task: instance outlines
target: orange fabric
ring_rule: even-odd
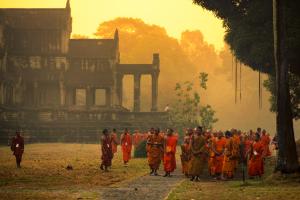
[[[253,141],[249,139],[246,139],[244,143],[244,157],[245,159],[248,153],[249,155],[249,151],[251,150],[251,148]]]
[[[112,139],[112,152],[115,153],[117,152],[117,148],[118,142],[117,134],[116,133],[112,133],[112,137],[111,135]]]
[[[249,176],[260,176],[264,173],[263,158],[264,146],[262,142],[260,141],[256,142],[255,141],[252,145],[252,149],[249,162],[248,171]]]
[[[184,143],[181,147],[182,152],[181,157],[182,169],[182,173],[188,175],[189,168],[190,154],[190,147],[188,143]]]
[[[234,161],[234,169],[236,170],[238,166],[238,162],[240,157],[240,137],[238,135],[234,135],[232,138],[233,144],[233,149],[232,154],[233,154],[232,158]]]
[[[156,170],[159,168],[161,161],[163,153],[163,146],[164,138],[159,135],[156,135],[154,134],[150,136],[147,142],[147,154],[149,167],[154,170]]]
[[[132,143],[132,139],[130,134],[128,133],[126,134],[122,134],[121,139],[121,143],[123,156],[123,160],[124,162],[128,162],[131,158]]]
[[[231,138],[226,138],[226,142],[224,154],[224,158],[223,162],[222,171],[223,176],[229,178],[233,178],[234,174],[235,160],[231,158],[233,158],[233,139]]]
[[[261,137],[261,141],[264,147],[264,149],[263,156],[266,157],[271,156],[271,152],[269,147],[271,139],[270,138],[268,135],[262,135]]]
[[[208,153],[209,151],[208,167],[210,175],[215,175],[215,154],[213,150],[213,146],[215,145],[216,139],[217,138],[213,137],[209,140],[209,147],[208,151],[209,149]]]
[[[222,172],[223,163],[224,157],[224,152],[226,143],[226,139],[223,137],[222,137],[214,140],[213,147],[215,154],[213,164],[214,173],[212,174],[221,174]]]
[[[173,135],[171,136],[167,136],[165,140],[164,160],[164,170],[167,172],[173,172],[176,168],[176,160],[175,155],[176,153],[177,137]]]

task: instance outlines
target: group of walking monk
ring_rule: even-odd
[[[264,159],[272,155],[269,146],[271,142],[270,136],[265,131],[258,128],[256,132],[251,131],[244,133],[235,129],[226,132],[218,131],[211,132],[202,130],[200,126],[193,129],[190,128],[186,129],[181,148],[181,155],[182,173],[191,179],[191,181],[198,181],[203,174],[205,169],[208,169],[208,175],[216,179],[228,180],[233,178],[236,174],[239,164],[248,168],[248,176],[252,178],[257,176],[260,177],[264,174]],[[132,146],[136,146],[142,141],[146,141],[146,148],[148,163],[150,170],[150,175],[158,176],[158,170],[162,162],[165,173],[163,177],[170,177],[172,172],[176,169],[176,148],[180,137],[171,128],[164,131],[152,128],[146,133],[142,134],[136,131],[132,136],[126,128],[120,139],[119,143],[115,129],[110,136],[107,129],[103,130],[104,135],[102,138],[102,158],[101,169],[106,170],[111,166],[111,160],[117,149],[116,146],[120,143],[123,155],[124,166],[126,165],[131,157],[131,152]]]
[[[270,137],[265,130],[257,129],[257,132],[249,131],[249,133],[243,133],[235,129],[233,129],[224,133],[222,131],[214,132],[207,131],[203,133],[200,127],[194,130],[187,128],[181,147],[182,152],[181,157],[182,167],[182,171],[186,176],[191,178],[191,181],[197,181],[203,173],[203,169],[207,167],[209,175],[217,179],[225,180],[234,178],[239,165],[247,166],[248,170],[248,174],[249,178],[260,177],[264,174],[264,162],[265,158],[271,156],[271,152],[269,146],[271,141]]]
[[[182,172],[185,176],[189,177],[191,181],[198,181],[203,174],[204,169],[208,169],[208,174],[214,178],[225,180],[234,178],[239,165],[246,166],[248,170],[248,176],[252,178],[257,176],[260,177],[264,174],[264,160],[271,155],[270,146],[271,140],[269,134],[259,128],[254,133],[251,129],[248,133],[244,133],[235,129],[226,132],[218,131],[204,131],[200,126],[193,129],[187,128],[181,144],[181,156]],[[158,176],[158,170],[162,162],[165,172],[164,177],[171,177],[171,173],[176,169],[176,149],[179,139],[178,133],[174,133],[174,130],[170,128],[163,131],[157,128],[151,128],[147,133],[141,133],[136,130],[132,136],[127,128],[123,132],[119,139],[115,128],[111,132],[107,129],[103,130],[101,138],[101,160],[100,169],[106,171],[111,167],[114,155],[117,151],[117,146],[121,145],[123,163],[126,167],[131,157],[133,146],[136,148],[143,140],[146,144],[147,159],[150,171],[150,175]],[[11,149],[16,159],[17,168],[20,168],[22,157],[24,150],[24,140],[19,131],[17,131],[11,142]],[[273,142],[276,148],[276,136]]]
[[[122,152],[124,165],[126,166],[131,158],[132,145],[136,148],[142,141],[146,141],[146,147],[148,162],[150,169],[150,175],[158,176],[158,170],[162,160],[163,162],[165,174],[164,177],[170,177],[172,172],[176,169],[176,158],[175,156],[178,139],[178,134],[174,134],[172,129],[167,129],[165,134],[158,129],[151,128],[147,133],[142,134],[137,131],[132,135],[129,133],[128,128],[124,130],[120,137],[120,142],[118,139],[117,134],[115,129],[113,129],[112,134],[109,133],[108,129],[103,129],[103,135],[101,138],[101,144],[102,154],[101,159],[102,161],[100,167],[103,170],[108,171],[108,168],[111,167],[113,155],[117,152],[117,145],[121,145]]]

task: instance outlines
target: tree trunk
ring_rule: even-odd
[[[293,121],[291,107],[291,101],[289,89],[289,69],[287,57],[286,38],[286,25],[287,27],[286,18],[286,0],[273,0],[273,14],[274,46],[274,52],[276,72],[276,105],[277,109],[276,118],[276,124],[278,143],[279,150],[278,151],[278,158],[275,170],[284,173],[291,173],[296,172],[299,168],[298,158],[296,148],[293,126]]]

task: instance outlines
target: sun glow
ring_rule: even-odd
[[[139,18],[149,24],[155,24],[164,27],[169,35],[179,39],[183,31],[187,30],[192,30],[199,29],[203,34],[205,40],[209,43],[214,45],[217,50],[220,50],[224,45],[223,39],[224,37],[224,31],[221,20],[218,19],[211,13],[192,3],[192,0],[177,0],[175,4],[173,0],[154,0],[150,1],[144,0],[71,0],[71,4],[73,21],[73,34],[79,34],[93,36],[97,28],[100,23],[120,17],[126,17]],[[67,0],[1,0],[0,5],[1,8],[61,8],[65,6]]]

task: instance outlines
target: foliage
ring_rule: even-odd
[[[297,121],[300,117],[300,86],[299,81],[300,83],[300,79],[299,77],[295,75],[290,73],[289,76],[290,93],[291,97],[291,101],[293,118]],[[269,75],[269,77],[268,79],[264,81],[264,87],[272,94],[269,99],[271,105],[270,109],[272,112],[276,112],[276,99],[274,93],[275,95],[275,79],[274,75]]]
[[[147,141],[145,140],[144,140],[140,142],[136,147],[134,151],[134,157],[137,158],[145,158],[147,157],[146,146]]]
[[[240,61],[254,69],[266,72],[271,73],[274,68],[274,58],[273,54],[274,50],[273,43],[273,19],[272,0],[225,0],[221,1],[207,0],[194,0],[195,3],[214,13],[218,18],[222,19],[226,30],[225,40],[230,46],[233,52]],[[300,22],[298,9],[300,5],[300,1],[291,1],[288,5],[289,13],[288,19],[287,36],[288,40],[287,49],[289,53],[288,61],[293,73],[300,75],[300,71],[298,67],[300,60],[298,54],[300,47]]]
[[[175,87],[176,97],[176,102],[172,106],[170,113],[170,117],[173,124],[179,129],[183,127],[192,127],[201,124],[205,128],[212,128],[213,124],[219,120],[215,118],[215,112],[210,105],[202,106],[200,104],[200,94],[194,88],[194,82],[190,81],[186,81],[183,83],[177,83]],[[200,88],[205,89],[207,88],[208,74],[204,73],[200,73],[198,77],[199,83]]]
[[[72,39],[89,39],[89,36],[85,35],[77,34],[72,34]]]
[[[215,114],[215,112],[210,105],[205,105],[207,106],[202,106],[200,109],[200,114],[201,122],[202,126],[208,129],[212,129],[212,125],[218,121],[218,119],[214,118]]]
[[[270,74],[274,74],[274,57],[273,34],[273,19],[272,0],[238,0],[240,1],[232,0],[215,1],[213,0],[194,0],[195,3],[213,12],[218,18],[222,19],[226,30],[225,39],[230,46],[231,50],[240,61],[254,69]],[[288,12],[287,42],[288,62],[291,72],[296,75],[291,75],[291,77],[300,76],[300,70],[299,66],[300,60],[298,53],[300,49],[300,21],[298,9],[300,5],[300,1],[290,1],[287,6],[289,11]],[[298,118],[296,113],[299,112],[299,96],[297,84],[293,84],[295,79],[290,84],[290,91],[292,98],[292,103],[295,119]],[[275,88],[274,81],[270,81],[264,85],[269,87],[266,88],[272,93],[271,102],[274,102],[275,89],[271,90],[270,88]],[[273,103],[271,110],[275,111]]]

